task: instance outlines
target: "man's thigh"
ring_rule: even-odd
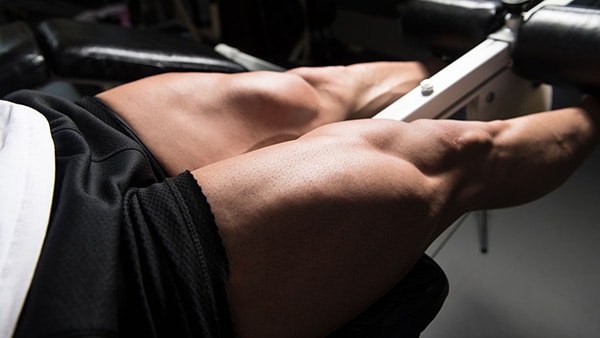
[[[319,116],[318,101],[314,89],[298,76],[288,73],[254,72],[235,74],[203,73],[181,73],[165,74],[144,79],[117,87],[97,95],[107,104],[130,126],[171,175],[178,173],[185,169],[193,169],[267,145],[294,139],[324,122]]]

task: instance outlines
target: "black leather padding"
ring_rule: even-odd
[[[506,12],[503,7],[501,1],[485,0],[412,0],[405,5],[401,20],[403,33],[415,43],[431,48],[434,53],[452,57],[458,56],[469,50],[482,41],[491,33],[499,29],[504,23],[504,17]]]
[[[45,82],[48,76],[46,66],[46,61],[36,41],[32,32],[27,24],[23,22],[18,21],[5,24],[0,27],[0,98],[17,89],[34,87]]]
[[[589,93],[600,94],[600,9],[576,6],[547,6],[537,11],[521,26],[513,52],[514,68],[519,74],[529,79],[549,84],[576,87]]]
[[[443,269],[432,259],[424,254],[407,275],[401,280],[386,294],[358,316],[326,338],[411,338],[420,337],[421,334],[437,315],[441,309],[449,292],[449,282]]]
[[[207,45],[182,38],[157,32],[138,29],[130,29],[115,25],[107,24],[82,22],[66,19],[50,19],[39,24],[40,44],[45,48],[54,73],[62,77],[93,79],[115,81],[129,81],[160,73],[193,71],[200,72],[222,72],[229,73],[245,71],[242,66],[220,55]]]

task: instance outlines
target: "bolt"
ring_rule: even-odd
[[[420,83],[421,91],[421,92],[423,96],[427,96],[431,95],[434,91],[434,89],[433,82],[429,79],[425,79]]]

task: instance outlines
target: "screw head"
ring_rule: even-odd
[[[429,79],[425,79],[420,83],[421,91],[422,95],[425,96],[431,95],[434,91],[434,87],[433,82]]]

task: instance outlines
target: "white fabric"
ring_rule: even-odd
[[[0,337],[8,337],[12,335],[32,279],[45,236],[51,208],[55,174],[54,146],[47,120],[37,111],[28,107],[0,100]]]

